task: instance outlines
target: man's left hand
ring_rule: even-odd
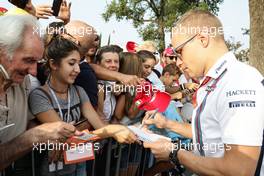
[[[150,148],[152,153],[153,153],[156,159],[161,160],[169,160],[169,156],[170,152],[174,149],[174,144],[169,141],[165,139],[159,139],[158,141],[154,142],[144,142],[144,148]]]

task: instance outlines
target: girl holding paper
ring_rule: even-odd
[[[70,123],[75,123],[80,121],[81,117],[87,118],[89,122],[96,130],[92,132],[102,138],[113,137],[119,142],[133,143],[136,139],[135,135],[127,128],[121,125],[105,125],[93,108],[85,91],[79,86],[72,85],[80,71],[79,65],[80,61],[80,56],[78,48],[79,44],[77,40],[68,34],[63,34],[59,35],[55,34],[54,35],[47,44],[45,51],[45,56],[48,60],[47,65],[50,71],[50,75],[45,85],[36,89],[31,92],[29,99],[30,108],[33,113],[41,123],[45,123],[57,121],[64,121]],[[65,165],[59,162],[57,162],[55,169],[58,172],[54,172],[54,165],[48,162],[49,157],[46,154],[42,161],[40,174],[47,176],[51,176],[55,174],[71,176],[86,176],[86,168],[84,163]],[[60,142],[64,142],[67,140],[62,138]]]

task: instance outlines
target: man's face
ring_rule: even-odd
[[[97,36],[96,31],[92,31],[94,32],[90,35],[88,35],[88,39],[87,44],[88,51],[87,51],[86,55],[91,57],[95,56],[97,50],[99,46],[99,39],[100,41],[98,34]]]
[[[170,56],[166,55],[164,56],[166,65],[172,64],[176,64],[177,58],[176,56]]]
[[[172,46],[178,50],[176,52],[180,54],[176,62],[177,66],[184,72],[191,76],[189,77],[197,78],[203,76],[204,65],[203,62],[200,50],[201,48],[202,50],[201,46],[196,38],[196,36],[190,36],[183,34],[176,34],[172,35]],[[186,44],[181,47],[177,49],[177,47],[184,43],[189,40]],[[189,39],[193,38],[194,39],[190,40]]]
[[[167,71],[164,75],[164,77],[163,82],[165,86],[172,86],[174,82],[178,80],[179,79],[179,75],[175,74],[177,75],[170,75]]]
[[[19,84],[23,82],[24,78],[27,74],[32,74],[30,75],[36,76],[37,72],[37,62],[42,56],[44,49],[40,39],[38,36],[34,35],[32,30],[27,30],[24,35],[25,37],[23,43],[20,48],[19,48],[14,52],[12,60],[10,61],[6,58],[4,58],[1,62],[1,63],[7,71],[12,81]]]
[[[108,69],[112,71],[118,71],[119,69],[119,55],[116,53],[111,52],[107,52],[102,54],[102,59],[100,63],[101,66]]]

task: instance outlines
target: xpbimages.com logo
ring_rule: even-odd
[[[46,142],[48,143],[33,143],[33,151],[39,151],[41,153],[48,150],[49,151],[57,150],[61,150],[66,151],[74,148],[78,149],[81,153],[82,152],[89,150],[95,150],[95,151],[100,149],[100,143],[96,142],[97,143],[77,143],[79,144],[73,143],[65,143],[57,142],[55,143],[51,141]],[[80,151],[81,149],[82,151]]]
[[[202,145],[198,143],[192,143],[179,141],[176,143],[170,143],[164,144],[163,148],[166,150],[172,151],[175,150],[184,149],[189,151],[198,150],[202,150],[210,153],[213,154],[218,152],[221,151],[231,150],[231,146],[227,144],[219,143],[203,143],[203,145]]]
[[[36,34],[42,36],[47,35],[51,35],[55,33],[66,34],[71,34],[73,36],[83,37],[89,35],[93,34],[97,34],[97,31],[94,30],[94,28],[88,26],[86,27],[78,27],[67,28],[67,29],[63,26],[50,27],[46,28],[46,29],[35,26],[33,28],[33,34]]]

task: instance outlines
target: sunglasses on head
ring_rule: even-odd
[[[46,46],[50,45],[51,42],[56,38],[62,38],[66,39],[70,41],[78,47],[81,47],[81,45],[79,41],[74,37],[70,34],[65,32],[62,34],[54,33],[50,39],[50,40],[47,44]]]

